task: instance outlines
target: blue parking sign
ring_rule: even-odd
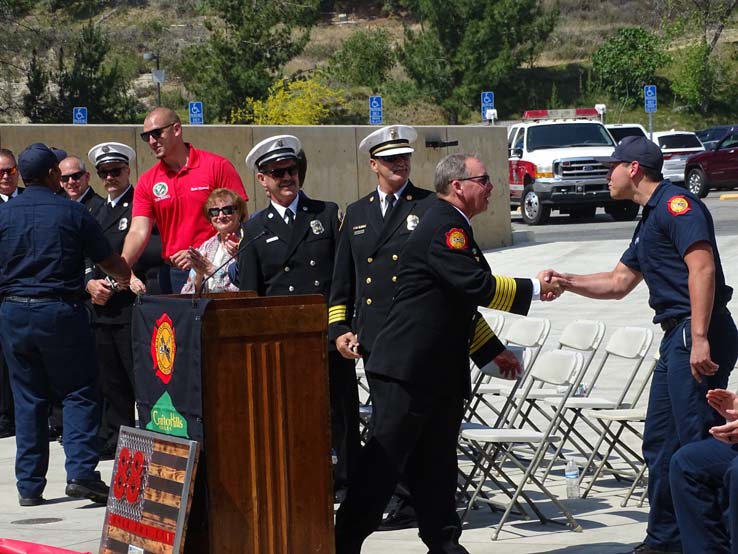
[[[203,125],[204,121],[203,104],[201,101],[193,101],[189,103],[189,121],[190,125]]]
[[[369,121],[370,125],[381,125],[383,120],[383,107],[382,96],[369,96]]]
[[[481,93],[481,116],[484,122],[487,118],[487,110],[494,109],[494,93],[491,91],[486,91]]]
[[[87,124],[88,120],[88,114],[87,107],[73,107],[73,124],[78,124],[82,125]]]
[[[644,107],[646,113],[655,113],[657,110],[657,89],[656,85],[645,85],[644,88]]]

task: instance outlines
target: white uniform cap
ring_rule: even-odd
[[[96,167],[106,163],[117,162],[122,162],[128,164],[135,160],[135,151],[125,144],[114,142],[105,142],[92,147],[88,153],[88,158],[92,164]]]
[[[297,159],[297,155],[302,148],[300,141],[297,137],[290,135],[277,135],[263,140],[254,146],[245,158],[245,162],[248,167],[254,171],[258,171],[269,163],[290,159]]]
[[[392,125],[376,130],[362,140],[359,146],[359,150],[364,153],[368,153],[372,157],[383,157],[411,153],[415,150],[410,146],[417,138],[417,133],[414,128],[406,125]]]

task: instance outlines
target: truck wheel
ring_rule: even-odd
[[[637,217],[639,210],[639,205],[630,201],[624,200],[610,205],[605,208],[605,211],[616,221],[632,221]]]
[[[574,208],[569,211],[569,216],[573,219],[591,219],[595,217],[596,211],[596,206],[586,206],[582,207]]]
[[[521,211],[524,222],[529,225],[538,225],[545,224],[549,218],[550,214],[551,208],[542,204],[538,195],[534,190],[532,186],[529,185],[524,188],[521,206]]]
[[[703,171],[699,169],[692,169],[688,174],[686,183],[688,190],[700,198],[706,197],[708,193],[708,188]]]

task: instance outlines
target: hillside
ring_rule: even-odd
[[[111,42],[111,57],[127,75],[141,116],[157,102],[156,89],[151,76],[155,62],[143,60],[144,51],[158,55],[161,68],[167,73],[161,90],[162,103],[181,110],[192,97],[182,84],[181,53],[190,45],[201,43],[209,37],[208,18],[202,0],[49,0],[38,2],[26,0],[0,0],[0,7],[9,2],[27,3],[30,8],[22,17],[10,18],[11,32],[8,50],[1,59],[3,70],[0,76],[0,122],[22,122],[22,97],[26,90],[26,73],[33,48],[37,49],[49,73],[58,65],[59,45],[67,44],[87,21],[107,32]],[[555,30],[532,65],[521,68],[520,76],[499,91],[502,111],[513,117],[530,105],[544,107],[553,103],[567,105],[581,101],[601,100],[587,97],[592,53],[619,28],[639,25],[662,33],[661,22],[669,20],[668,1],[607,0],[600,2],[587,2],[583,0],[542,0],[544,7],[558,6],[560,14]],[[417,26],[397,7],[403,4],[399,0],[352,1],[324,1],[320,22],[311,30],[310,40],[303,52],[284,67],[284,73],[309,72],[322,65],[345,39],[358,29],[377,28],[385,30],[398,45],[402,40],[404,26]],[[441,123],[443,115],[436,106],[421,102],[415,102],[390,112],[390,116],[417,124]],[[738,26],[732,23],[724,30],[719,46],[722,51],[733,53],[738,45]],[[667,114],[665,110],[657,115],[663,127],[687,123],[679,111]],[[611,115],[616,118],[644,119],[638,110],[620,110],[614,105]],[[406,78],[399,64],[390,73],[392,79],[399,80]],[[353,91],[351,96],[359,99],[369,92]],[[675,38],[669,47],[679,49],[679,40]],[[701,120],[710,121],[710,116],[699,116]],[[681,38],[690,36],[686,29]]]

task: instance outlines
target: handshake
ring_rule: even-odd
[[[552,269],[547,269],[538,273],[537,278],[540,282],[541,287],[540,298],[543,301],[552,301],[559,297],[567,288],[571,286],[571,281],[569,275],[561,274]]]

